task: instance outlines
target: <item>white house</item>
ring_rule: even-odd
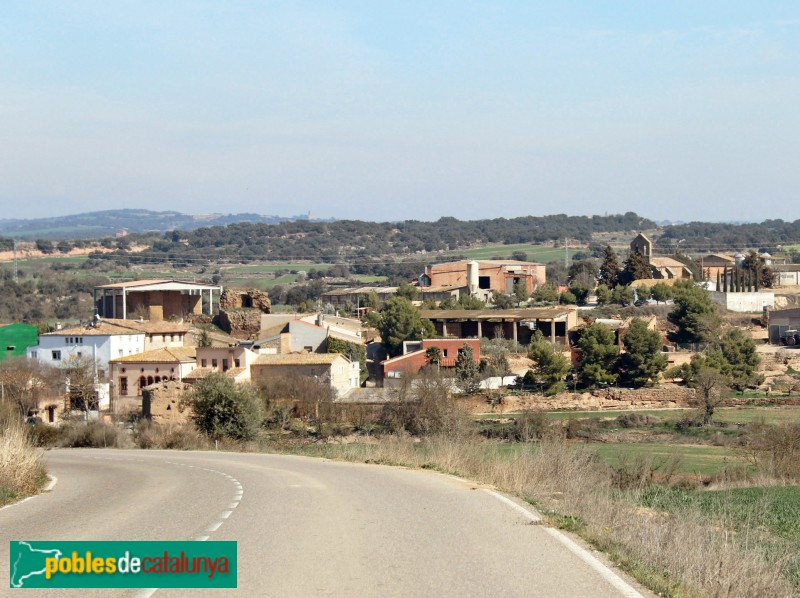
[[[54,366],[75,359],[84,358],[95,362],[107,374],[110,360],[136,354],[155,349],[170,347],[182,347],[189,327],[181,323],[161,321],[156,322],[112,319],[97,319],[89,324],[67,328],[40,335],[38,345],[27,349],[27,357]]]
[[[145,348],[145,333],[102,320],[92,324],[68,328],[40,335],[38,345],[27,349],[27,357],[54,366],[76,359],[86,359],[96,362],[99,368],[107,373],[109,362],[112,358],[144,352]]]

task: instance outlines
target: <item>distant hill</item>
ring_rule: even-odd
[[[188,231],[203,227],[245,222],[250,223],[275,224],[298,220],[307,220],[306,216],[286,217],[248,213],[228,214],[191,215],[173,211],[165,211],[161,212],[141,209],[119,209],[84,213],[66,216],[30,219],[0,219],[0,235],[11,236],[20,239],[48,239],[53,240],[94,239],[113,236],[122,228],[131,233],[164,232],[177,229]]]

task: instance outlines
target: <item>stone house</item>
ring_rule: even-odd
[[[351,390],[360,386],[360,370],[358,361],[351,362],[347,357],[340,354],[332,353],[294,353],[290,354],[260,354],[251,366],[251,378],[254,384],[267,381],[271,377],[286,375],[294,375],[311,377],[319,380],[328,383],[338,396],[342,396]]]

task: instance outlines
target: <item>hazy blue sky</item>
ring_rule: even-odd
[[[0,217],[33,217],[115,207],[141,207],[192,212],[252,212],[287,215],[310,211],[325,217],[379,219],[433,219],[446,214],[468,218],[560,213],[579,214],[633,211],[657,219],[800,219],[800,2],[691,1],[684,2],[386,1],[78,1],[3,0],[0,13]]]

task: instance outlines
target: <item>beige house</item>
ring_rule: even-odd
[[[256,383],[265,382],[271,377],[294,374],[294,375],[312,377],[328,383],[340,397],[351,390],[360,386],[360,371],[358,362],[352,362],[343,355],[336,353],[293,353],[291,354],[277,354],[259,355],[250,367],[252,381]]]
[[[169,380],[181,381],[196,368],[196,347],[164,347],[136,354],[110,360],[110,376],[113,393],[112,403],[114,412],[140,408],[143,388]]]
[[[227,347],[197,347],[196,352],[196,361],[197,367],[182,380],[188,383],[193,383],[214,372],[223,372],[239,384],[251,381],[251,366],[256,360],[259,354],[244,347],[236,345],[231,345]]]

